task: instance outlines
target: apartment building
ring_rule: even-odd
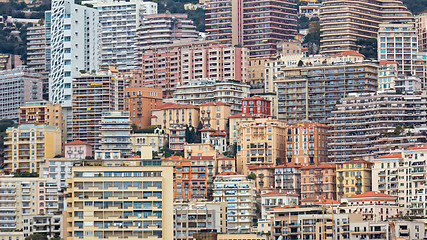
[[[64,1],[54,0],[52,3],[51,10],[46,19],[46,33],[50,47],[47,59],[50,63],[48,69],[50,71],[49,80],[49,100],[54,104],[62,104],[63,107],[68,108],[64,112],[67,125],[71,125],[71,110],[73,98],[74,99],[72,86],[74,82],[73,78],[79,75],[80,71],[90,72],[99,69],[99,50],[98,46],[99,42],[99,11],[93,8],[77,4],[69,0]]]
[[[301,167],[301,199],[316,197],[326,199],[333,200],[337,199],[336,190],[336,165],[332,163],[321,163],[316,165],[310,165]]]
[[[252,97],[246,98],[242,100],[242,113],[246,114],[246,113],[262,118],[267,118],[271,116],[271,101],[267,99],[263,98],[259,96],[254,96]]]
[[[199,124],[199,106],[188,104],[184,104],[166,103],[157,108],[152,110],[152,118],[151,125],[159,126],[167,132],[165,133],[170,133],[170,128],[174,125],[185,125],[197,128]]]
[[[209,0],[205,2],[206,16],[206,24],[207,40],[214,40],[222,44],[236,45],[240,44],[241,46],[243,43],[243,0],[223,0],[217,1]]]
[[[255,185],[257,192],[261,192],[262,189],[267,188],[272,188],[274,185],[274,181],[275,179],[274,174],[275,170],[274,166],[266,165],[249,165],[248,168],[248,173],[255,176]]]
[[[69,184],[67,201],[69,206],[67,210],[66,239],[71,240],[77,238],[107,238],[126,239],[131,237],[135,238],[150,239],[156,238],[161,239],[173,239],[173,171],[171,166],[162,166],[160,161],[129,160],[111,160],[97,161],[102,166],[97,166],[93,163],[87,162],[74,166],[72,170],[73,178],[68,180]],[[93,224],[85,224],[88,220]]]
[[[99,51],[100,63],[101,66],[112,65],[116,65],[120,72],[127,72],[133,69],[137,66],[136,56],[137,50],[136,46],[137,42],[137,32],[144,16],[150,14],[157,14],[157,3],[153,2],[132,0],[127,1],[123,0],[91,0],[87,1],[83,1],[83,4],[92,4],[99,12],[99,37],[99,41],[100,47]]]
[[[399,176],[398,180],[399,188],[398,196],[399,206],[402,206],[407,211],[409,215],[420,217],[424,217],[427,215],[425,203],[425,199],[426,195],[425,191],[422,191],[422,186],[426,184],[425,176],[426,162],[426,155],[427,145],[420,145],[405,149],[402,153],[403,161],[403,165],[399,164]],[[401,174],[406,176],[401,178]],[[390,183],[394,179],[389,179]]]
[[[320,53],[330,55],[340,52],[351,50],[358,51],[358,47],[355,42],[359,39],[368,39],[377,38],[377,33],[379,28],[379,24],[391,22],[412,22],[414,19],[411,13],[401,1],[389,0],[381,1],[377,0],[369,2],[359,2],[356,4],[342,0],[338,1],[328,0],[323,2],[320,11],[320,21],[321,25],[320,42]]]
[[[410,23],[387,23],[379,25],[378,34],[378,60],[385,60],[394,61],[398,63],[398,74],[405,76],[413,76],[415,66],[413,65],[416,55],[415,55],[418,51],[418,34],[414,22]]]
[[[0,180],[1,195],[0,212],[0,217],[1,221],[0,225],[3,231],[11,232],[16,230],[20,231],[24,230],[24,222],[26,218],[33,215],[46,214],[52,214],[55,212],[64,210],[59,208],[59,198],[60,194],[55,183],[48,179],[36,178],[2,177]]]
[[[310,121],[304,121],[299,123],[287,126],[286,137],[285,135],[286,153],[286,163],[296,163],[304,165],[315,164],[323,162],[327,162],[328,158],[328,150],[327,146],[328,140],[328,127],[327,125],[314,122]]]
[[[42,75],[33,71],[33,70],[22,68],[17,68],[9,70],[0,71],[0,119],[8,119],[19,120],[19,108],[25,104],[26,102],[42,100],[42,84]]]
[[[113,157],[113,155],[118,154],[119,158],[129,157],[132,152],[131,140],[130,139],[131,127],[131,123],[129,117],[129,112],[115,111],[108,112],[103,112],[102,115],[100,125],[100,144],[99,150],[95,150],[95,159],[109,159]]]
[[[94,74],[81,74],[80,76],[73,79],[72,120],[72,128],[70,132],[71,140],[80,140],[91,144],[95,150],[99,149],[100,143],[100,124],[103,112],[116,111],[124,109],[124,91],[125,81],[121,78],[119,78],[110,71],[107,71]]]
[[[419,221],[409,221],[405,219],[398,219],[394,221],[377,222],[367,221],[360,221],[358,222],[354,221],[350,222],[350,231],[354,234],[352,234],[350,239],[353,240],[364,238],[372,239],[391,238],[388,236],[392,235],[396,237],[396,239],[423,239],[425,236],[423,222]]]
[[[36,72],[40,72],[42,73],[46,71],[46,50],[47,46],[46,39],[46,28],[42,24],[38,26],[32,26],[27,29],[27,63],[28,67],[32,69]]]
[[[164,133],[165,132],[161,130],[157,128],[155,128],[153,133],[132,133],[130,134],[130,138],[132,146],[132,152],[140,152],[144,151],[147,147],[151,148],[151,151],[158,152],[165,147],[165,145],[168,140],[168,135]]]
[[[362,160],[352,160],[336,164],[336,184],[337,188],[336,190],[337,194],[337,199],[342,200],[340,199],[346,198],[368,192],[372,191],[372,169],[373,163],[368,161]]]
[[[23,63],[21,59],[21,55],[11,54],[5,53],[7,54],[0,54],[0,70],[8,70],[20,67],[24,64]]]
[[[363,215],[363,221],[389,221],[394,218],[397,218],[400,214],[399,207],[397,201],[397,197],[388,195],[378,192],[373,191],[369,191],[361,194],[355,195],[342,200],[348,204],[339,208],[343,209],[346,213],[358,213]]]
[[[399,152],[393,152],[388,154],[377,157],[373,159],[372,176],[372,191],[379,192],[388,195],[394,196],[398,196],[398,175],[399,167],[403,162],[402,154]]]
[[[24,218],[23,223],[23,229],[24,237],[28,237],[33,234],[41,234],[49,238],[58,237],[63,238],[63,215],[29,215],[22,217]]]
[[[93,157],[93,149],[91,144],[78,140],[76,140],[71,142],[65,143],[65,155],[67,158],[82,159],[86,159],[86,157]]]
[[[330,123],[329,150],[329,159],[334,162],[350,160],[356,158],[375,157],[389,153],[391,150],[410,147],[418,143],[426,142],[424,135],[411,130],[396,130],[397,126],[407,127],[410,126],[419,126],[424,123],[426,116],[425,112],[427,100],[425,94],[404,94],[393,91],[387,91],[374,94],[355,94],[342,99],[341,103],[336,105],[336,110],[332,111],[332,116],[328,118]],[[411,131],[411,134],[406,134],[407,131]]]
[[[427,50],[427,13],[422,13],[420,14],[415,16],[415,20],[416,26],[415,26],[417,31],[418,37],[418,43],[419,51],[424,52]]]
[[[65,190],[68,186],[67,179],[72,178],[72,168],[75,162],[80,161],[82,159],[59,158],[46,158],[42,164],[40,168],[40,172],[39,176],[44,179],[51,179],[56,182],[56,186],[60,189],[64,189]],[[62,209],[66,209],[66,205],[61,207],[61,202],[59,207]]]
[[[192,234],[197,233],[202,230],[209,229],[215,230],[218,232],[226,232],[227,215],[226,212],[226,203],[204,202],[190,202],[188,203],[174,203],[174,239],[179,240],[191,240],[196,239]]]
[[[218,174],[226,172],[235,172],[236,170],[236,162],[234,158],[228,157],[223,155],[219,155],[217,158],[217,172]]]
[[[249,97],[250,90],[250,86],[246,84],[241,82],[229,81],[221,81],[214,79],[196,79],[190,81],[185,84],[181,84],[177,86],[174,95],[174,99],[177,103],[184,104],[193,104],[198,105],[211,102],[219,102],[231,104],[231,114],[236,114],[241,113],[242,109],[242,103],[243,99]]]
[[[255,203],[256,193],[255,184],[252,180],[248,179],[246,175],[239,175],[236,173],[223,173],[217,175],[214,181],[213,197],[215,202],[225,202],[227,205],[227,233],[250,233],[251,231],[253,219],[256,215],[255,210],[256,210]]]
[[[175,161],[173,166],[174,170],[174,200],[199,199],[207,199],[207,193],[208,165],[192,165],[191,160],[183,161]]]
[[[253,121],[248,121],[240,122],[238,130],[240,134],[237,139],[237,152],[236,156],[237,164],[237,171],[243,174],[250,174],[248,169],[250,165],[265,165],[273,167],[281,163],[285,158],[285,145],[284,141],[286,129],[286,125],[283,121],[268,119],[256,119]]]
[[[187,14],[171,14],[167,13],[165,14],[155,14],[145,15],[142,20],[138,28],[136,37],[137,41],[136,44],[139,53],[143,52],[150,49],[152,47],[163,45],[172,44],[177,40],[188,39],[197,39],[199,36],[198,32],[191,19],[189,19]]]
[[[231,114],[231,104],[220,102],[211,102],[209,103],[200,104],[200,121],[203,126],[214,129],[217,131],[228,131],[228,120]]]
[[[48,85],[48,72],[46,66],[46,52],[49,46],[46,40],[46,29],[45,25],[36,25],[34,26],[28,27],[27,32],[27,46],[26,44],[27,52],[27,66],[34,71],[42,75],[43,89],[43,99],[48,99],[49,86]]]
[[[379,65],[380,63],[380,66],[378,70],[378,90],[381,91],[392,89],[394,89],[395,85],[395,82],[398,76],[398,66],[397,62],[386,60],[380,60]]]
[[[250,50],[252,56],[269,56],[277,54],[277,43],[283,40],[293,39],[296,32],[297,9],[295,1],[251,2],[240,0],[228,0],[224,1],[206,1],[206,8],[207,12],[206,25],[207,39],[217,41],[224,44],[241,45],[247,46]],[[263,14],[267,11],[267,16]]]
[[[290,192],[283,190],[278,190],[276,191],[272,191],[261,195],[261,218],[264,219],[268,219],[270,216],[267,214],[269,209],[275,208],[276,207],[285,205],[289,206],[293,206],[298,205],[300,195],[292,192]]]
[[[274,187],[277,189],[285,190],[286,191],[296,193],[300,196],[301,192],[301,166],[300,164],[292,163],[287,163],[285,164],[276,166],[275,169],[274,173],[275,183]]]
[[[280,77],[276,80],[278,95],[278,119],[286,121],[289,124],[294,124],[304,120],[314,121],[320,123],[328,123],[328,118],[337,103],[344,97],[351,93],[357,93],[376,92],[378,87],[378,64],[371,62],[367,62],[347,63],[343,62],[332,65],[323,64],[311,66],[291,67],[283,69]]]
[[[167,129],[169,132],[169,147],[173,152],[184,151],[185,137],[186,126],[182,124],[170,124],[169,128]]]
[[[309,3],[309,4],[304,6],[300,6],[299,10],[299,14],[300,16],[303,15],[306,17],[310,18],[316,17],[318,18],[320,14],[320,7],[323,5],[320,3]]]
[[[289,206],[278,206],[280,207],[273,208],[268,211],[271,215],[271,234],[276,240],[280,236],[285,239],[334,239],[332,238],[341,239],[350,239],[350,224],[355,221],[362,221],[362,216],[358,214],[337,213],[333,214],[331,210],[323,207],[306,207],[302,208]]]
[[[129,87],[124,89],[125,93],[125,110],[130,113],[130,118],[133,124],[139,129],[148,128],[151,124],[151,110],[156,109],[162,105],[163,97],[161,89],[152,88],[144,87]]]
[[[40,165],[44,160],[46,158],[51,158],[57,155],[60,155],[62,151],[62,144],[61,131],[59,128],[50,126],[25,124],[17,127],[11,127],[6,130],[6,135],[4,144],[5,146],[4,165],[4,170],[12,173],[19,172],[35,172],[39,173],[40,169]]]
[[[251,56],[274,56],[278,53],[277,46],[279,42],[286,40],[294,39],[297,30],[296,26],[297,20],[297,8],[296,1],[290,0],[282,1],[278,0],[270,1],[259,1],[255,2],[243,0],[243,21],[242,25],[243,29],[243,45],[249,49]],[[240,23],[232,23],[236,25]],[[221,16],[216,15],[220,18]]]
[[[177,86],[188,82],[194,79],[214,79],[218,81],[228,81],[247,82],[248,78],[248,70],[247,65],[249,54],[246,48],[228,45],[222,45],[216,42],[196,41],[183,40],[177,43],[153,47],[143,52],[139,53],[139,62],[141,62],[143,86],[159,88],[163,90],[164,96],[172,96]]]
[[[237,144],[237,139],[240,134],[238,128],[239,130],[239,126],[240,122],[247,121],[252,121],[258,118],[250,114],[240,113],[239,114],[235,114],[229,117],[229,143],[232,144]]]

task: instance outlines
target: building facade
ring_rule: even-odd
[[[217,131],[227,131],[228,133],[228,120],[231,114],[231,104],[228,104],[220,102],[213,102],[209,103],[205,103],[200,105],[200,121],[203,125],[205,127],[211,128],[216,130]]]
[[[277,189],[285,190],[286,191],[296,193],[300,196],[301,192],[301,166],[300,164],[292,163],[286,163],[288,164],[280,165],[276,166],[275,169],[274,173],[275,183],[274,187]]]
[[[236,114],[241,113],[242,107],[242,103],[243,99],[249,97],[250,90],[250,86],[244,83],[232,81],[221,81],[214,79],[196,79],[192,80],[185,84],[178,85],[174,94],[174,99],[177,103],[184,104],[191,104],[198,105],[211,102],[219,102],[231,104],[231,114]]]
[[[246,114],[246,113],[262,118],[267,118],[271,116],[271,101],[267,99],[263,98],[259,96],[254,96],[252,97],[246,98],[242,100],[242,113]]]
[[[337,199],[347,198],[364,193],[372,191],[372,169],[373,163],[368,161],[362,160],[352,160],[344,162],[340,163],[337,163],[336,173]]]
[[[19,116],[19,108],[27,102],[32,101],[37,101],[42,100],[42,77],[40,74],[28,69],[22,68],[13,69],[4,71],[0,71],[0,119],[9,119],[18,120]]]
[[[336,196],[336,165],[332,163],[320,163],[322,164],[305,166],[301,167],[301,199],[310,198],[314,197],[319,198],[333,200],[337,199]]]
[[[336,105],[336,109],[332,111],[332,115],[329,119],[330,124],[329,149],[329,160],[336,162],[350,160],[356,158],[362,158],[371,156],[375,157],[389,153],[392,150],[413,146],[418,143],[426,142],[424,135],[415,131],[407,135],[404,129],[399,130],[399,126],[405,127],[422,125],[426,114],[427,100],[425,94],[409,94],[397,93],[394,91],[388,91],[375,94],[357,94],[349,96],[341,100],[342,103]]]
[[[304,121],[299,123],[287,126],[285,141],[286,147],[286,163],[296,163],[304,165],[315,164],[323,162],[327,162],[328,158],[328,127],[327,125],[309,121]]]
[[[136,38],[137,38],[137,44],[138,52],[143,52],[150,49],[152,47],[163,45],[172,44],[177,40],[188,39],[197,39],[199,36],[198,32],[195,27],[192,20],[188,18],[187,14],[167,14],[153,14],[145,15],[142,20],[140,25],[139,25]]]
[[[217,175],[214,181],[213,197],[215,202],[225,202],[227,205],[227,233],[250,233],[253,219],[255,216],[255,199],[256,195],[255,190],[255,185],[253,181],[249,179],[244,175],[238,175],[235,173],[225,173]]]
[[[427,13],[422,13],[416,16],[415,17],[416,28],[418,35],[418,43],[419,51],[424,51],[424,53],[427,49]]]
[[[157,14],[157,3],[147,1],[147,2],[132,0],[128,1],[122,0],[117,1],[111,0],[92,0],[90,1],[83,1],[83,4],[92,4],[99,12],[99,16],[100,28],[99,26],[100,37],[99,41],[100,47],[99,54],[101,66],[116,65],[120,72],[127,72],[135,68],[137,64],[136,59],[136,55],[137,51],[136,47],[137,39],[137,31],[145,14]]]
[[[162,105],[163,96],[161,89],[152,88],[144,87],[133,87],[129,88],[125,88],[125,110],[130,113],[130,118],[133,124],[139,129],[148,128],[151,124],[151,110],[156,109]]]
[[[99,69],[99,54],[98,43],[99,30],[98,26],[99,22],[99,14],[98,10],[88,7],[76,4],[72,1],[66,0],[53,0],[52,4],[50,17],[46,20],[46,26],[50,27],[47,31],[50,36],[48,41],[50,42],[50,52],[49,56],[51,61],[48,69],[50,70],[49,81],[49,100],[54,104],[62,104],[63,107],[71,108],[73,96],[72,89],[73,77],[78,76],[80,71],[84,71],[88,72]]]
[[[131,140],[130,139],[131,127],[131,123],[129,117],[129,112],[115,111],[111,111],[109,112],[103,112],[100,124],[100,144],[99,150],[96,150],[95,153],[97,159],[110,159],[114,153],[119,153],[119,158],[129,157],[132,152]]]
[[[278,119],[283,120],[290,124],[298,123],[303,120],[308,120],[320,123],[328,123],[328,118],[337,103],[344,97],[351,93],[357,93],[376,92],[378,85],[378,64],[367,62],[360,62],[358,63],[336,63],[333,65],[320,65],[296,67],[284,68],[282,72],[283,75],[276,80],[278,95]],[[282,76],[284,80],[281,80]]]
[[[165,96],[173,96],[173,93],[178,86],[194,79],[215,79],[218,81],[228,81],[247,82],[248,73],[247,64],[249,54],[246,48],[230,46],[231,45],[220,45],[219,43],[202,41],[186,41],[184,40],[178,43],[154,47],[139,54],[138,58],[141,63],[143,86],[161,88]],[[137,87],[142,85],[133,85]]]
[[[139,160],[131,161],[118,160],[114,161],[101,161],[101,166],[83,166],[73,166],[73,178],[69,179],[68,197],[67,222],[68,226],[66,239],[71,240],[75,238],[90,238],[94,237],[103,238],[113,237],[119,239],[136,238],[149,239],[155,236],[160,239],[173,239],[173,188],[172,184],[173,172],[172,167],[157,165],[155,161],[144,163]],[[85,221],[92,221],[94,224],[84,224]]]
[[[243,174],[249,174],[248,169],[250,165],[265,165],[274,167],[282,162],[285,158],[285,145],[284,141],[286,129],[286,125],[283,121],[268,119],[256,119],[253,121],[246,121],[239,124],[239,134],[237,141],[237,153],[236,157],[237,161],[237,171]]]
[[[69,142],[65,144],[65,155],[67,158],[74,159],[86,159],[86,157],[93,157],[93,149],[91,144],[78,140],[70,142]]]
[[[98,149],[100,145],[100,124],[103,112],[122,110],[124,109],[124,89],[125,81],[112,73],[100,72],[95,74],[83,74],[79,77],[74,78],[72,87],[73,89],[72,123],[71,140],[80,140],[92,144],[94,149]]]
[[[183,127],[187,126],[197,128],[199,124],[199,107],[194,105],[186,104],[181,104],[167,103],[163,105],[152,111],[152,125],[156,125],[162,127],[160,128],[166,130],[166,133],[170,133],[170,129],[172,125],[183,125]]]
[[[195,165],[193,166],[191,161],[187,160],[187,161],[181,160],[183,161],[175,161],[174,168],[174,200],[199,199],[207,199],[207,178],[208,172],[207,165]]]
[[[4,158],[5,170],[12,173],[17,172],[35,172],[39,173],[41,162],[46,158],[51,158],[57,155],[60,155],[62,151],[62,143],[61,130],[56,127],[41,125],[40,126],[28,124],[29,125],[21,125],[17,127],[11,127],[6,130],[6,135],[4,144],[5,146],[5,154]]]
[[[414,20],[411,13],[401,1],[390,0],[382,1],[377,0],[370,2],[360,2],[356,5],[344,0],[336,1],[328,0],[322,2],[323,5],[320,9],[320,20],[321,24],[320,43],[321,46],[320,53],[329,55],[349,50],[358,51],[356,40],[361,39],[369,39],[376,38],[380,23],[397,22],[409,22]],[[363,18],[364,21],[358,20]],[[347,25],[343,26],[344,22]]]
[[[418,51],[418,34],[414,22],[410,23],[394,23],[380,24],[378,31],[378,60],[384,60],[393,61],[398,63],[398,74],[405,76],[411,76],[415,74],[414,67],[414,60]]]

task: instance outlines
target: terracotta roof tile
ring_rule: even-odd
[[[218,132],[220,131],[216,132],[210,135],[211,136],[227,136],[226,133],[222,132]]]
[[[271,101],[268,99],[266,99],[259,96],[251,96],[253,97],[244,98],[243,101],[246,100],[258,100]]]
[[[417,146],[405,149],[406,150],[412,150],[423,149],[427,149],[427,145],[419,145]]]
[[[64,145],[91,145],[91,144],[84,142],[80,140],[74,140],[76,141],[69,142]]]
[[[288,163],[276,166],[275,168],[288,168],[292,167],[301,168],[301,164],[297,163],[289,162],[291,163]]]
[[[384,155],[376,157],[376,159],[387,158],[401,158],[402,156],[402,154],[397,152],[394,152]]]
[[[235,172],[223,172],[216,175],[217,176],[222,176],[237,175],[241,175]]]
[[[331,57],[343,56],[347,55],[360,56],[365,57],[364,55],[358,52],[354,51],[344,51],[346,52],[341,52],[334,55]]]
[[[215,106],[226,105],[230,105],[230,104],[222,102],[210,102],[208,103],[200,104],[200,106]]]
[[[199,107],[194,105],[188,104],[179,104],[171,103],[168,103],[164,104],[155,110],[172,109],[199,109]]]
[[[129,157],[126,159],[141,159],[141,156],[137,155],[135,156]]]
[[[398,63],[393,61],[387,60],[380,60],[379,64],[381,65],[390,64],[396,64]]]
[[[271,169],[275,168],[274,166],[262,165],[249,165],[248,168],[249,170],[260,169]]]
[[[349,197],[347,198],[362,198],[377,197],[381,197],[396,198],[396,197],[389,195],[374,191],[371,191],[367,192],[357,195]]]
[[[191,155],[190,160],[213,160],[214,158],[214,156],[192,156]]]
[[[336,201],[337,200],[323,198],[315,197],[309,197],[301,200],[301,203],[306,203],[323,204],[340,204],[340,202]]]
[[[206,128],[204,128],[199,131],[205,131],[216,132],[216,130],[212,128],[208,127]]]

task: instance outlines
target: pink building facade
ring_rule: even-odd
[[[141,80],[137,81],[131,81],[131,87],[137,87],[142,86],[160,88],[163,90],[164,96],[171,96],[177,85],[195,79],[209,78],[224,81],[234,80],[242,82],[247,82],[249,77],[247,63],[249,59],[249,53],[246,48],[238,47],[233,47],[229,45],[222,45],[217,43],[204,41],[192,42],[194,41],[182,41],[178,43],[153,47],[151,49],[138,53],[139,58],[142,65]]]
[[[68,158],[80,159],[84,159],[87,157],[92,157],[93,155],[93,149],[91,144],[78,140],[77,140],[65,144],[65,157]]]

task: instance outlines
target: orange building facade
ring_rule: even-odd
[[[174,198],[175,200],[194,199],[207,199],[207,189],[208,171],[207,165],[192,165],[192,162],[188,160],[183,160],[181,161],[174,161],[174,171],[173,180]]]
[[[130,116],[131,122],[137,126],[137,128],[141,129],[149,127],[151,124],[151,110],[156,109],[162,105],[163,96],[162,94],[162,90],[160,89],[144,87],[133,87],[125,89],[125,109],[130,112]]]
[[[286,143],[286,162],[298,163],[304,166],[315,164],[323,162],[327,162],[328,157],[327,142],[328,130],[328,126],[324,124],[319,123],[310,121],[306,121],[292,125],[288,125],[287,128],[285,141]]]
[[[305,166],[301,168],[301,199],[316,197],[329,199],[336,200],[336,165],[331,163],[322,163],[320,164]]]

